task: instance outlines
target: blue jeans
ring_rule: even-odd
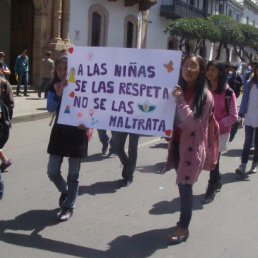
[[[241,163],[247,164],[249,157],[251,145],[254,137],[254,146],[255,150],[254,152],[253,163],[256,164],[257,164],[258,160],[258,128],[256,128],[249,126],[245,126],[245,140],[243,148]]]
[[[1,179],[1,169],[0,171],[0,199],[4,198],[3,197],[4,189],[4,183]]]
[[[39,97],[41,97],[41,93],[44,89],[45,95],[44,97],[46,98],[47,91],[49,87],[49,86],[51,83],[51,78],[49,78],[43,77],[42,80],[42,82],[38,92]]]
[[[24,95],[27,95],[27,91],[28,79],[28,72],[23,72],[19,74],[18,73],[18,77],[17,92],[16,90],[17,95],[20,95],[20,87],[22,83],[22,80],[24,80]]]
[[[112,130],[111,132],[112,136],[110,140],[108,134],[107,136],[107,131],[105,130],[99,129],[97,130],[99,138],[99,139],[103,146],[108,145],[110,142],[110,147],[109,152],[113,153],[117,153],[115,151],[114,143],[115,145],[113,134],[114,136],[114,132]]]
[[[134,171],[135,171],[137,159],[137,154],[139,135],[137,134],[128,133],[120,132],[114,132],[114,135],[115,149],[120,160],[124,167],[122,177],[127,180],[132,180]],[[125,152],[125,145],[126,139],[129,134],[129,139],[128,156]]]
[[[54,155],[50,155],[49,157],[48,170],[48,175],[50,179],[61,193],[66,193],[67,195],[62,208],[74,208],[77,195],[78,195],[79,181],[79,174],[81,162],[81,158],[74,158],[70,157],[68,158],[69,166],[67,179],[67,183],[61,175],[61,165],[63,161],[63,157]]]

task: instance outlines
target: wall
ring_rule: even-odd
[[[109,20],[107,38],[107,46],[112,47],[123,47],[124,43],[124,21],[125,17],[129,15],[133,15],[137,17],[139,13],[137,4],[131,7],[124,7],[124,1],[110,2],[106,0],[71,0],[70,21],[70,38],[73,44],[79,46],[87,46],[88,42],[88,11],[90,7],[94,4],[99,4],[106,8],[109,14]],[[76,33],[80,32],[79,33],[79,38],[76,38]]]
[[[9,64],[10,52],[10,47],[11,27],[11,0],[1,0],[0,3],[0,13],[1,21],[4,21],[4,27],[3,24],[0,24],[0,35],[5,35],[0,37],[0,52],[3,51],[5,52],[6,56],[5,60],[7,64]]]

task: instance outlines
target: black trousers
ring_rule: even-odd
[[[215,184],[219,183],[221,179],[221,175],[219,171],[219,164],[220,158],[220,154],[219,152],[218,161],[216,166],[213,171],[212,169],[210,172],[210,176],[209,183],[211,184]]]
[[[115,150],[120,160],[124,167],[122,177],[127,180],[132,180],[134,171],[135,171],[137,159],[137,153],[139,136],[138,134],[119,132],[114,132],[113,137],[114,135],[115,149]],[[126,154],[125,149],[125,144],[127,137],[128,135],[129,137],[128,155]]]
[[[193,197],[192,184],[180,184],[178,185],[180,197],[180,215],[179,224],[180,228],[187,229],[188,229],[191,220],[193,207]],[[177,142],[173,142],[174,146],[173,157],[175,165],[175,168],[178,169],[179,162],[180,160],[179,147],[179,143]]]

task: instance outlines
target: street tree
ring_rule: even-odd
[[[235,50],[235,52],[243,61],[243,55],[248,58],[248,59],[250,62],[252,58],[252,54],[247,51],[246,48],[247,47],[248,47],[257,51],[258,45],[258,28],[255,27],[255,26],[248,24],[239,24],[239,27],[244,37],[244,39],[241,43],[234,46]]]
[[[166,27],[164,31],[165,33],[169,33],[172,36],[176,36],[180,37],[180,41],[179,48],[184,54],[189,54],[189,49],[187,45],[190,40],[196,40],[195,48],[193,53],[197,53],[198,49],[200,48],[202,43],[204,44],[206,39],[210,40],[212,42],[216,42],[220,40],[221,34],[219,30],[211,21],[201,18],[192,17],[190,18],[181,18],[170,22]]]
[[[221,33],[221,37],[219,41],[219,45],[217,55],[215,59],[217,60],[220,58],[222,46],[226,49],[226,57],[228,62],[229,60],[229,45],[241,45],[244,40],[244,37],[238,24],[234,19],[228,16],[219,14],[215,14],[217,15],[211,15],[208,19],[213,22],[215,26],[219,29]]]

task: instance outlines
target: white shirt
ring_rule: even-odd
[[[245,117],[245,125],[250,126],[254,128],[258,127],[258,86],[255,84],[254,84],[251,89],[249,97],[248,105],[248,109],[246,114]]]

